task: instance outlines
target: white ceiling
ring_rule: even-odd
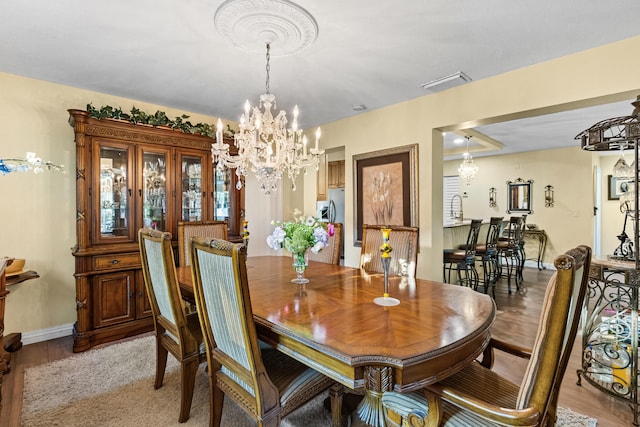
[[[598,0],[565,1],[461,0],[297,0],[318,22],[317,40],[302,52],[288,56],[278,56],[277,40],[272,48],[270,89],[278,98],[278,107],[290,110],[295,102],[300,106],[300,125],[307,128],[355,115],[353,104],[364,104],[370,110],[429,94],[420,84],[461,70],[475,80],[638,35],[639,0]],[[144,101],[238,121],[246,98],[255,103],[265,87],[265,57],[233,47],[214,28],[213,17],[222,0],[126,0],[42,0],[18,1],[0,0],[0,71]],[[502,153],[571,145],[575,134],[604,118],[628,115],[632,108],[626,103],[485,126],[475,129],[505,144]]]

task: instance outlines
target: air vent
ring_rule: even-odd
[[[462,71],[460,71],[455,73],[445,76],[420,84],[420,87],[424,89],[434,91],[438,91],[448,89],[462,84],[468,82],[472,81],[472,79]]]

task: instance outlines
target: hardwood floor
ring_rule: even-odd
[[[508,294],[506,280],[502,280],[496,287],[496,302],[498,313],[492,332],[494,336],[526,346],[532,346],[537,328],[540,308],[546,285],[553,271],[526,268],[524,274],[526,294]],[[632,426],[632,412],[629,406],[620,400],[611,397],[584,382],[582,386],[576,386],[576,371],[581,365],[580,335],[578,336],[562,386],[559,399],[559,405],[598,419],[598,427]],[[0,426],[12,427],[20,425],[24,370],[30,367],[64,358],[72,355],[72,337],[65,337],[59,339],[28,345],[13,355],[11,366],[12,371],[4,377],[2,388],[2,405],[0,411]],[[498,354],[494,369],[519,384],[527,362],[520,359],[503,354]]]

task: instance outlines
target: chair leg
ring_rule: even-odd
[[[479,274],[476,268],[475,267],[475,263],[474,263],[467,265],[467,270],[470,271],[471,277],[470,287],[475,290],[477,291],[478,290],[479,282]]]
[[[158,389],[162,386],[167,362],[168,350],[162,345],[160,335],[156,336],[156,372],[154,388]]]
[[[330,399],[332,418],[332,427],[338,427],[342,426],[342,410],[344,391],[344,386],[336,382],[330,389],[329,393]]]
[[[461,270],[461,265],[459,264],[457,264],[457,269],[456,267],[458,281],[457,279],[457,284],[461,286],[464,286],[465,282],[462,277]],[[467,273],[465,269],[465,271],[465,276]]]
[[[221,427],[221,422],[224,399],[224,394],[220,388],[215,384],[215,373],[209,375],[210,390],[213,390],[210,394],[210,427]]]
[[[189,419],[195,384],[195,380],[198,368],[198,359],[196,354],[195,360],[187,362],[181,362],[181,402],[179,420],[178,420],[181,424]]]

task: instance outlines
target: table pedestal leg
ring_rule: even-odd
[[[375,367],[369,366],[365,368],[365,396],[356,409],[351,415],[351,427],[367,426],[378,427],[385,427],[384,414],[384,410],[382,404],[382,394],[387,391],[391,391],[393,387],[393,369],[390,367]]]

